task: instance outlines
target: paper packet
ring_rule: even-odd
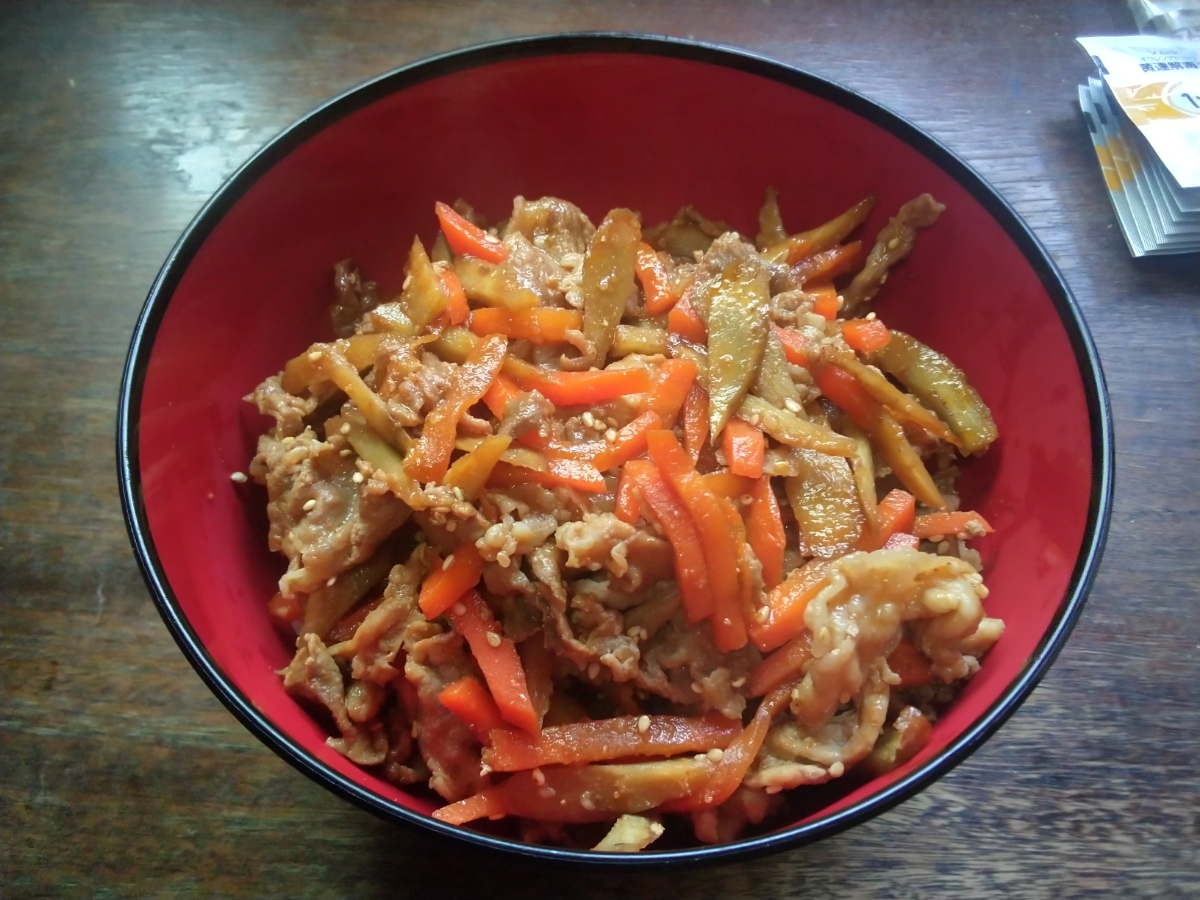
[[[1149,144],[1179,187],[1186,189],[1200,188],[1200,44],[1194,41],[1146,35],[1119,37],[1079,37],[1078,42],[1092,57],[1114,99]]]

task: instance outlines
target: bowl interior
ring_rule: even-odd
[[[793,824],[850,807],[930,762],[993,706],[1025,668],[1059,611],[1087,530],[1093,479],[1089,406],[1070,338],[1038,273],[989,211],[949,173],[880,124],[827,98],[750,72],[698,60],[628,52],[600,52],[503,59],[407,84],[398,75],[376,83],[348,103],[359,107],[341,118],[328,109],[285,137],[230,184],[206,212],[173,268],[179,283],[156,298],[165,307],[150,354],[141,360],[142,391],[136,443],[148,536],[182,615],[229,686],[296,745],[349,782],[411,811],[428,812],[432,803],[364,772],[324,745],[325,732],[283,690],[274,671],[287,663],[292,650],[268,622],[264,606],[284,565],[266,549],[262,490],[230,483],[229,473],[245,470],[265,421],[241,398],[311,342],[330,337],[331,264],[351,256],[386,295],[398,291],[411,235],[433,239],[433,202],[465,197],[492,220],[507,216],[514,194],[572,199],[597,221],[612,206],[631,206],[651,225],[687,202],[751,235],[765,186],[776,186],[790,230],[816,226],[875,190],[882,198],[862,234],[868,242],[902,202],[926,190],[948,206],[938,225],[920,234],[914,254],[892,274],[877,307],[880,317],[950,355],[968,374],[994,412],[1002,438],[989,454],[964,466],[963,501],[990,519],[997,531],[978,545],[987,564],[988,611],[1007,620],[1007,632],[917,758],[884,778],[795,795]]]

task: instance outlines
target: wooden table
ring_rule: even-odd
[[[699,2],[615,4],[596,2],[212,3],[153,0],[141,3],[7,2],[0,11],[0,204],[2,571],[2,887],[7,896],[605,896],[627,891],[644,897],[973,896],[1180,896],[1198,890],[1200,831],[1200,525],[1197,258],[1133,261],[1122,242],[1075,99],[1075,86],[1092,68],[1073,37],[1133,31],[1124,2]],[[1118,490],[1106,559],[1086,611],[1058,662],[1026,705],[982,750],[931,789],[870,823],[810,848],[696,873],[621,875],[546,870],[458,847],[388,825],[334,798],[275,757],[222,708],[183,659],[162,624],[133,561],[117,498],[112,446],[117,385],[129,336],[146,291],[180,231],[227,174],[264,141],[320,101],[374,74],[425,55],[493,38],[565,29],[622,29],[684,35],[746,47],[827,76],[884,103],[942,140],[996,185],[1053,253],[1087,316],[1106,369],[1116,422]]]

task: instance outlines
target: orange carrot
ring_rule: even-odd
[[[643,242],[638,242],[637,249],[636,274],[642,286],[645,299],[646,312],[650,316],[657,316],[668,311],[678,300],[663,265],[652,248]]]
[[[404,461],[404,469],[409,476],[423,483],[439,483],[446,473],[454,446],[458,423],[464,413],[486,393],[491,386],[505,357],[507,342],[502,336],[492,336],[479,342],[456,373],[450,389],[439,405],[426,417],[420,439]]]
[[[809,357],[809,344],[799,333],[791,329],[786,329],[772,323],[772,328],[782,344],[786,358],[790,363],[803,366],[807,364]]]
[[[714,599],[698,530],[682,501],[668,485],[653,463],[647,460],[633,460],[626,464],[625,469],[637,486],[643,502],[643,511],[649,514],[659,524],[671,545],[674,553],[676,575],[684,608],[690,622],[697,622],[711,615],[714,608]]]
[[[766,444],[763,434],[758,428],[740,419],[734,418],[729,421],[721,433],[722,449],[730,471],[738,475],[756,479],[762,476]]]
[[[618,431],[615,439],[593,458],[592,462],[599,471],[606,471],[645,453],[647,436],[651,431],[663,429],[663,421],[656,412],[646,411]]]
[[[861,242],[856,241],[794,259],[790,258],[792,278],[802,285],[807,281],[829,280],[848,271],[856,260],[861,249]]]
[[[435,212],[447,241],[455,254],[475,256],[487,262],[497,264],[501,263],[507,258],[508,250],[504,244],[466,219],[445,203],[437,202],[435,206]]]
[[[909,638],[905,637],[887,657],[887,666],[902,680],[893,688],[905,688],[929,683],[934,679],[930,660],[921,653]]]
[[[727,747],[742,730],[740,721],[713,714],[700,718],[666,715],[618,717],[543,728],[537,738],[513,729],[499,729],[491,734],[491,746],[483,751],[483,762],[496,772],[520,771],[547,765],[575,765],[638,756],[668,756]]]
[[[842,327],[843,336],[847,344],[851,349],[863,353],[872,353],[885,347],[892,339],[890,330],[878,319],[854,319],[843,322]]]
[[[835,319],[840,309],[840,305],[836,291],[831,285],[824,285],[820,287],[809,287],[806,292],[815,295],[813,311],[817,314],[829,320]]]
[[[589,461],[543,457],[546,467],[544,471],[507,464],[503,462],[497,463],[487,482],[490,487],[513,487],[528,483],[538,484],[549,488],[564,487],[590,494],[607,492],[607,485],[601,473]]]
[[[496,418],[501,419],[503,415],[508,402],[526,393],[514,380],[502,372],[496,375],[494,382],[481,399]]]
[[[473,676],[467,675],[442,689],[438,696],[439,702],[463,722],[481,744],[486,744],[492,731],[496,729],[503,729],[505,724],[498,707],[486,688]]]
[[[443,293],[448,297],[447,311],[449,320],[452,325],[460,325],[468,320],[470,313],[467,298],[457,275],[452,269],[439,267],[438,276]]]
[[[303,609],[301,605],[299,596],[286,597],[277,592],[267,604],[268,615],[278,624],[289,625],[303,618]]]
[[[707,392],[696,382],[690,388],[683,407],[683,421],[684,445],[694,465],[707,439],[709,430],[709,398]]]
[[[804,629],[804,613],[808,603],[825,585],[825,579],[830,562],[825,560],[812,560],[804,566],[792,571],[784,581],[770,591],[766,599],[767,615],[764,621],[755,620],[750,629],[750,635],[756,646],[764,653],[775,649],[794,637]]]
[[[582,314],[575,309],[535,308],[516,310],[508,310],[495,307],[475,309],[470,316],[470,330],[477,335],[503,334],[512,339],[524,339],[538,344],[566,342],[568,331],[579,331],[583,328]]]
[[[627,467],[622,469],[620,476],[615,503],[615,514],[621,520],[631,525],[635,525],[641,516],[640,501],[634,479],[629,474]]]
[[[580,371],[560,371],[541,368],[509,356],[504,365],[504,370],[525,390],[537,390],[554,404],[561,406],[593,405],[629,395],[646,393],[650,386],[650,371],[642,367]]]
[[[504,636],[500,624],[477,591],[471,590],[452,605],[447,612],[455,631],[465,638],[504,720],[533,734],[539,732],[539,720],[530,696],[525,674],[513,640]]]
[[[694,361],[683,359],[668,359],[660,365],[652,380],[651,386],[647,396],[646,408],[659,414],[666,428],[672,428],[682,408],[695,381],[697,371]]]
[[[858,426],[869,433],[874,429],[880,406],[850,373],[835,365],[826,365],[817,376],[817,385],[823,394],[833,403],[845,411]]]
[[[679,336],[692,343],[707,344],[707,329],[703,321],[695,311],[685,295],[673,306],[668,314],[668,332]]]
[[[804,669],[812,658],[811,635],[805,630],[761,661],[751,673],[747,686],[750,696],[762,696],[783,683],[803,674]]]
[[[443,562],[434,565],[422,585],[418,602],[421,610],[428,620],[444,614],[463,594],[477,585],[486,564],[473,542],[462,542],[447,559],[449,565]]]
[[[898,549],[919,549],[920,539],[909,533],[898,532],[891,535],[884,543],[881,549],[891,550]]]
[[[864,526],[864,532],[859,541],[857,549],[864,550],[873,550],[884,546],[894,534],[911,532],[915,513],[915,499],[911,493],[894,488],[878,503],[877,516],[879,523],[879,533],[871,534]]]
[[[650,457],[668,483],[681,498],[697,528],[712,587],[714,606],[712,626],[714,642],[718,649],[727,652],[739,649],[747,642],[745,626],[737,606],[738,590],[738,547],[729,531],[728,522],[719,499],[709,491],[673,432],[663,430],[651,433],[646,440]]]
[[[959,511],[955,512],[938,512],[915,517],[911,534],[921,539],[927,539],[938,535],[949,536],[962,535],[969,538],[978,536],[983,533],[991,533],[994,529],[979,513],[972,511]]]
[[[746,522],[748,541],[762,567],[763,585],[770,591],[781,582],[786,540],[779,504],[770,484],[770,476],[763,475],[754,485],[751,491],[751,502]]]
[[[489,787],[479,793],[437,809],[432,813],[433,817],[449,824],[460,825],[483,818],[495,819],[504,817],[506,812],[503,802],[501,789],[497,787]]]
[[[702,476],[705,485],[714,494],[732,500],[739,500],[744,496],[750,493],[755,483],[754,480],[725,471],[720,471],[707,474]]]

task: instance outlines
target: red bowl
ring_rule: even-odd
[[[183,233],[152,288],[132,338],[119,407],[118,458],[125,515],[136,554],[164,620],[196,670],[229,709],[283,758],[330,789],[382,816],[468,842],[536,857],[621,864],[670,863],[740,856],[816,840],[877,814],[921,789],[976,749],[1022,703],[1065,642],[1097,568],[1109,517],[1113,467],[1111,426],[1100,364],[1078,308],[1046,252],[1010,207],[968,166],[920,130],[863,97],[802,71],[738,51],[671,39],[613,35],[577,35],[515,40],[456,52],[397,69],[334,99],[279,135],[230,178]],[[688,202],[750,234],[765,186],[778,187],[794,228],[811,228],[874,190],[882,197],[863,233],[871,237],[903,201],[928,190],[948,208],[886,285],[879,310],[883,318],[946,353],[965,369],[995,415],[1002,439],[985,457],[964,466],[963,505],[981,510],[996,531],[978,545],[987,565],[989,613],[1007,621],[1007,631],[915,759],[885,776],[790,792],[792,820],[732,844],[607,855],[527,845],[482,831],[453,828],[430,818],[433,797],[399,789],[347,761],[325,745],[325,731],[283,689],[276,672],[292,654],[264,612],[283,564],[266,550],[264,496],[228,478],[246,466],[265,422],[240,398],[310,342],[329,338],[330,265],[350,255],[385,289],[397,290],[411,235],[434,236],[433,202],[465,196],[491,219],[506,216],[513,196],[557,195],[576,202],[597,221],[612,206],[632,206],[654,223]]]

